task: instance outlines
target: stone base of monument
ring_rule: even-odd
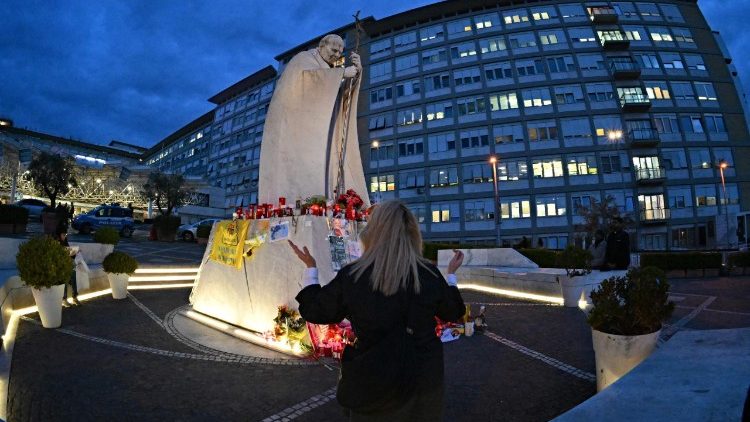
[[[334,276],[333,261],[340,261],[350,250],[343,248],[357,242],[358,223],[307,215],[296,217],[275,218],[268,220],[250,220],[250,228],[246,237],[248,248],[252,248],[251,256],[244,256],[240,269],[209,259],[215,242],[219,242],[216,226],[212,231],[190,300],[192,314],[186,315],[204,324],[244,340],[286,353],[301,354],[291,348],[267,341],[275,326],[274,320],[281,305],[295,310],[299,306],[294,298],[301,289],[304,266],[287,243],[288,238],[302,248],[306,245],[317,261],[320,283],[325,286]],[[333,257],[330,237],[332,233],[341,235],[347,240],[333,248]],[[279,225],[287,226],[281,230],[273,230]],[[271,236],[271,232],[285,234]]]
[[[176,310],[171,316],[169,322],[175,333],[184,340],[219,353],[266,359],[283,360],[294,360],[305,355],[282,344],[277,344],[270,342],[259,333],[244,329],[196,312],[188,305]]]

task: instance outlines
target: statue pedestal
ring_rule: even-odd
[[[260,333],[271,331],[280,305],[286,305],[295,310],[298,305],[294,298],[302,287],[302,279],[305,267],[292,250],[285,239],[273,242],[268,241],[254,249],[251,257],[245,257],[240,270],[209,259],[216,232],[214,227],[190,299],[193,310],[227,323]],[[308,216],[276,218],[271,220],[271,225],[282,220],[289,223],[289,239],[301,247],[306,245],[317,261],[320,283],[326,285],[334,276],[329,238],[329,221],[326,217]],[[253,235],[249,229],[247,239]],[[251,220],[252,225],[259,220]]]

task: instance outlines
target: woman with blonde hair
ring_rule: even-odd
[[[304,286],[297,296],[300,315],[311,323],[324,324],[336,323],[348,318],[358,338],[354,345],[348,345],[343,357],[343,370],[349,359],[374,351],[384,351],[380,369],[383,376],[389,369],[405,362],[390,362],[390,351],[384,344],[402,344],[393,335],[408,337],[408,351],[414,355],[405,368],[412,385],[402,395],[386,403],[378,404],[378,409],[350,409],[351,421],[440,421],[443,414],[443,353],[442,344],[435,334],[435,316],[447,321],[455,321],[465,313],[465,306],[456,285],[455,272],[463,262],[463,254],[457,250],[447,269],[447,281],[431,262],[422,257],[422,240],[417,221],[405,204],[397,200],[390,200],[377,205],[361,237],[364,252],[361,258],[343,267],[331,282],[322,287],[318,284],[316,262],[306,247],[301,250],[290,241],[291,247],[307,267],[303,281]],[[346,380],[348,374],[342,370],[338,398],[342,402],[342,385]]]

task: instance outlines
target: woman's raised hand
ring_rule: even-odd
[[[295,243],[290,240],[287,241],[291,247],[300,260],[305,264],[307,268],[316,268],[316,261],[309,251],[307,247],[303,247],[302,251]]]
[[[454,255],[448,265],[447,270],[447,274],[455,274],[455,272],[463,263],[464,255],[462,251],[454,249]]]

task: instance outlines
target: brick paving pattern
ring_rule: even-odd
[[[335,400],[335,386],[338,375],[335,363],[307,360],[258,358],[217,351],[182,338],[171,323],[177,311],[187,303],[189,289],[133,291],[130,300],[115,301],[109,297],[95,298],[79,308],[64,309],[62,330],[41,329],[34,314],[20,321],[10,376],[8,415],[9,421],[165,420],[282,421],[344,421],[348,419]],[[464,291],[464,297],[476,314],[480,304],[485,304],[489,332],[445,344],[446,380],[445,421],[547,421],[595,395],[594,362],[590,330],[579,310]],[[727,279],[676,280],[672,286],[678,307],[668,324],[679,329],[735,328],[750,326],[750,277]]]

